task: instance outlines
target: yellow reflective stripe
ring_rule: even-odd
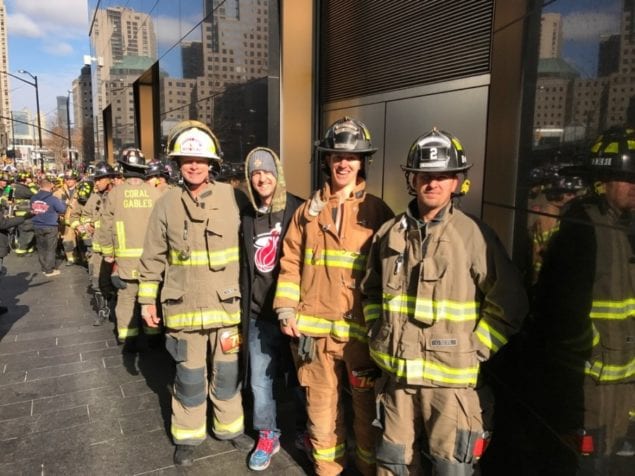
[[[80,225],[80,221],[78,220],[76,220],[70,223],[70,227],[74,229],[78,227]]]
[[[480,342],[496,353],[501,347],[507,343],[507,338],[491,326],[486,320],[486,318],[482,318],[479,322],[475,330],[475,333]]]
[[[80,223],[84,224],[89,223],[91,222],[91,218],[87,216],[84,216],[80,217]]]
[[[589,375],[596,378],[601,382],[615,382],[632,378],[635,374],[635,358],[632,358],[629,362],[623,365],[608,365],[600,361],[586,362],[585,367],[585,374]]]
[[[223,326],[237,325],[240,321],[240,311],[231,313],[221,310],[202,309],[200,310],[169,315],[165,318],[166,326],[175,329],[186,327]]]
[[[358,446],[356,448],[356,453],[359,458],[363,461],[371,465],[376,463],[374,452],[366,450]]]
[[[219,266],[226,265],[233,262],[237,262],[239,258],[239,252],[238,247],[233,247],[222,250],[209,252],[205,251],[194,251],[190,252],[187,259],[181,259],[182,253],[175,250],[170,250],[169,263],[173,265],[184,266]]]
[[[201,427],[190,429],[180,428],[172,422],[171,427],[171,433],[175,442],[193,440],[204,440],[206,437],[206,426],[205,422]]]
[[[118,249],[116,247],[115,252],[115,256],[119,258],[139,258],[141,257],[143,253],[143,249],[142,248]]]
[[[214,429],[215,433],[224,434],[233,434],[242,433],[244,426],[244,418],[242,414],[241,416],[232,422],[224,424],[219,421],[215,416],[214,419]]]
[[[138,297],[156,298],[158,294],[159,283],[155,282],[139,282]]]
[[[335,250],[325,249],[318,255],[314,257],[314,250],[309,248],[305,250],[305,258],[304,262],[308,265],[350,269],[359,270],[364,270],[366,266],[367,255],[356,252],[343,250]]]
[[[160,327],[150,327],[143,325],[144,334],[149,335],[157,335],[161,333],[162,332]]]
[[[429,362],[422,358],[414,359],[404,359],[386,354],[370,348],[370,354],[374,361],[383,369],[399,377],[407,379],[425,379],[442,384],[469,385],[476,385],[479,369],[479,365],[463,368],[456,368],[450,367],[437,363]]]
[[[353,338],[359,341],[364,342],[368,342],[367,329],[359,324],[342,320],[333,321],[315,316],[310,316],[302,314],[297,314],[297,327],[300,332],[315,336],[325,337],[330,335],[337,338],[344,339]]]
[[[95,229],[99,229],[100,227],[100,220],[96,220],[93,225],[94,225]]]
[[[102,250],[102,254],[109,256],[113,255],[114,251],[113,247],[109,245],[105,245],[101,248]]]
[[[629,298],[619,301],[593,301],[590,317],[593,319],[602,319],[623,320],[635,315],[635,298]]]
[[[367,324],[374,321],[380,317],[381,313],[381,305],[377,304],[366,304],[363,309],[365,321]]]
[[[132,337],[135,337],[139,335],[139,329],[137,328],[118,328],[118,338],[120,339],[124,339]]]
[[[93,242],[92,248],[94,252],[102,252],[102,248],[101,245],[96,242]]]
[[[313,448],[313,455],[315,460],[326,461],[334,461],[338,459],[343,458],[345,454],[345,444],[343,443],[334,447],[321,449]]]
[[[118,248],[123,249],[125,249],[125,237],[126,239],[125,230],[125,226],[123,222],[118,220],[115,224],[116,229],[116,233]]]
[[[418,298],[402,294],[395,296],[384,293],[383,307],[384,311],[408,315],[410,317],[428,323],[436,321],[444,320],[456,322],[466,322],[475,321],[479,314],[479,304],[474,301],[461,302],[448,300],[437,300]]]
[[[300,295],[300,288],[298,284],[292,282],[284,281],[279,281],[277,285],[275,296],[276,299],[281,298],[285,298],[299,303]]]

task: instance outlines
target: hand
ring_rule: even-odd
[[[155,328],[159,326],[161,320],[157,314],[157,309],[156,305],[141,305],[141,316],[144,321],[148,327]]]
[[[108,263],[113,264],[115,260],[114,257],[110,256],[104,256],[104,261]]]
[[[280,324],[280,329],[283,334],[295,338],[299,338],[301,334],[297,327],[297,322],[295,316],[295,312],[291,309],[280,309],[278,312],[278,317]]]

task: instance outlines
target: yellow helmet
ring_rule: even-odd
[[[172,158],[185,157],[198,157],[213,160],[222,161],[222,154],[219,141],[208,126],[199,121],[191,120],[179,122],[170,132],[168,137],[167,152],[168,157]]]

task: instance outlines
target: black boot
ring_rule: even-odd
[[[176,449],[174,455],[174,464],[178,466],[192,466],[194,459],[194,446],[186,445],[176,445]]]

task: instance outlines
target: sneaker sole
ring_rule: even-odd
[[[252,465],[248,464],[248,468],[253,471],[263,471],[267,469],[270,465],[272,459],[274,455],[278,453],[280,450],[280,445],[276,446],[278,447],[275,447],[271,454],[271,456],[267,462],[266,465],[257,467],[253,467]]]

